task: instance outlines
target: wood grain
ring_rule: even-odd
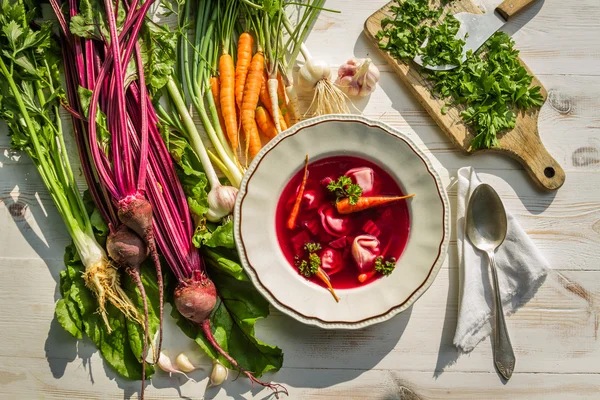
[[[381,28],[381,20],[392,15],[390,8],[396,2],[392,1],[373,14],[365,21],[364,28],[365,34],[373,43],[386,60],[390,63],[401,79],[434,120],[454,143],[467,154],[479,152],[496,152],[510,156],[521,163],[536,183],[542,188],[550,190],[555,190],[561,187],[565,179],[565,172],[558,163],[549,153],[540,140],[538,126],[539,109],[533,109],[527,112],[518,113],[515,128],[499,136],[499,148],[472,150],[471,143],[474,137],[473,131],[462,122],[460,115],[462,109],[452,106],[444,116],[441,111],[447,101],[434,97],[431,93],[431,84],[422,73],[420,68],[413,62],[407,63],[397,61],[389,54],[379,48],[376,34]],[[452,13],[459,12],[469,12],[478,14],[482,12],[469,0],[458,0],[451,3],[448,7]],[[540,86],[542,95],[546,98],[547,94],[545,89],[539,80],[534,76],[532,85]],[[521,61],[525,68],[532,74],[525,64]]]
[[[600,297],[600,101],[600,27],[600,1],[580,0],[574,8],[555,1],[539,1],[506,25],[524,59],[548,89],[548,98],[539,115],[539,130],[544,143],[570,176],[559,192],[536,191],[520,164],[499,154],[465,155],[449,140],[362,32],[365,18],[384,5],[386,0],[345,1],[327,0],[326,7],[343,11],[339,14],[321,13],[306,42],[314,58],[328,62],[333,70],[352,56],[372,58],[382,72],[380,84],[370,98],[354,102],[364,115],[388,123],[425,145],[447,187],[454,216],[456,190],[452,183],[457,169],[469,164],[500,193],[504,203],[552,265],[569,280],[548,279],[531,302],[507,319],[520,362],[509,384],[503,385],[492,365],[490,341],[483,341],[470,355],[458,356],[451,343],[457,317],[457,250],[454,231],[447,260],[430,290],[407,312],[374,329],[351,332],[331,332],[305,327],[276,312],[257,325],[257,335],[263,340],[281,346],[285,354],[284,369],[268,377],[289,387],[291,399],[329,400],[338,399],[408,400],[449,399],[594,400],[600,398],[600,346],[596,319]],[[136,399],[140,383],[121,380],[105,365],[89,340],[76,341],[59,327],[53,316],[59,270],[64,269],[63,255],[69,236],[33,166],[26,157],[12,157],[4,124],[0,123],[0,296],[0,399]],[[222,387],[206,389],[208,370],[191,373],[196,383],[158,371],[147,391],[147,399],[266,399],[269,391],[251,388],[247,380],[233,373]],[[173,342],[198,347],[186,339],[169,333],[167,350],[178,352]],[[502,0],[481,0],[482,10],[493,10]],[[305,107],[312,97],[306,93],[302,98]]]

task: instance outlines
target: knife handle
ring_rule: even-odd
[[[505,0],[495,9],[504,19],[508,20],[512,17],[528,7],[537,0]]]

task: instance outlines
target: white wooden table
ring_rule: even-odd
[[[373,57],[382,71],[381,84],[367,104],[359,104],[366,116],[383,120],[423,142],[438,165],[454,205],[456,199],[452,181],[458,167],[473,164],[484,181],[492,184],[500,193],[508,210],[512,212],[548,259],[555,270],[531,302],[507,320],[517,359],[515,375],[504,385],[493,368],[490,340],[483,341],[471,354],[460,356],[451,343],[456,325],[458,277],[454,231],[446,263],[429,291],[410,309],[386,323],[355,332],[332,332],[305,326],[275,311],[257,327],[257,334],[267,342],[279,345],[285,352],[284,368],[271,378],[288,386],[291,399],[415,399],[404,388],[408,388],[421,398],[466,399],[600,399],[600,343],[598,336],[600,317],[600,23],[600,1],[579,0],[576,5],[554,0],[540,0],[506,28],[514,36],[522,57],[550,92],[539,121],[542,140],[567,173],[566,184],[557,193],[538,192],[518,163],[493,155],[466,157],[458,152],[361,34],[364,20],[386,0],[327,1],[327,7],[342,10],[342,14],[321,14],[307,42],[315,58],[322,58],[336,67],[350,57]],[[123,381],[106,368],[91,342],[72,339],[53,318],[54,304],[58,297],[57,282],[68,234],[30,160],[11,154],[4,124],[0,129],[0,333],[0,398],[98,399],[135,397],[140,383]],[[247,379],[230,380],[222,388],[206,390],[207,372],[199,371],[191,375],[202,383],[195,383],[157,372],[146,398],[264,398],[269,392],[251,389]],[[169,346],[192,346],[180,336],[174,334],[167,342]],[[500,0],[484,0],[487,8]]]

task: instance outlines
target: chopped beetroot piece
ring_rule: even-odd
[[[310,220],[305,220],[300,222],[300,226],[301,226],[307,230],[314,236],[318,235],[320,226],[319,220],[317,219],[308,219]]]
[[[291,238],[291,241],[296,255],[300,255],[303,254],[304,250],[304,245],[309,242],[311,242],[311,238],[308,232],[304,230],[302,230],[296,235]]]
[[[367,233],[376,237],[378,237],[381,233],[380,229],[377,226],[372,220],[368,220],[362,227],[363,231]]]
[[[341,237],[336,239],[330,242],[329,241],[329,246],[336,249],[341,249],[347,246],[348,242],[349,244],[348,238],[347,236],[343,236]]]

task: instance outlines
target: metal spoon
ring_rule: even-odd
[[[494,189],[486,184],[481,184],[473,191],[468,204],[466,216],[466,229],[468,237],[475,247],[487,254],[491,268],[494,291],[494,313],[495,317],[494,332],[494,344],[493,353],[495,366],[503,377],[508,380],[512,375],[516,361],[506,326],[498,282],[497,271],[494,256],[494,252],[505,240],[507,229],[507,219],[504,207],[500,198]]]

